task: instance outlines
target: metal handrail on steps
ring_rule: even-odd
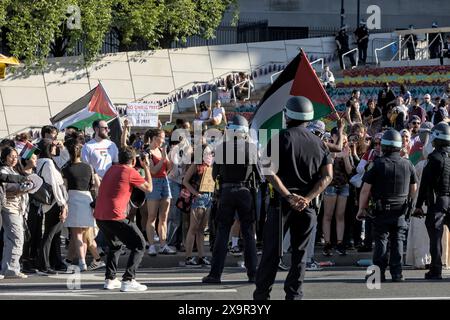
[[[352,49],[348,51],[342,55],[343,69],[343,70],[347,69],[345,67],[345,61],[344,57],[349,54],[353,52],[354,51],[356,51],[357,52],[355,62],[356,60],[356,66],[358,66],[359,58],[359,49],[357,48],[353,48],[355,49]]]
[[[394,41],[380,48],[378,48],[374,49],[374,53],[376,64],[377,65],[379,64],[378,53],[379,52],[397,43],[397,41]]]

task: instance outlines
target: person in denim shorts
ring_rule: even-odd
[[[149,129],[145,135],[145,141],[150,144],[148,151],[150,155],[150,169],[152,177],[153,191],[146,194],[148,213],[148,217],[146,227],[147,238],[150,245],[148,251],[149,255],[155,256],[157,253],[155,245],[155,225],[157,216],[159,215],[158,233],[160,242],[159,254],[174,254],[177,252],[166,244],[167,234],[167,220],[170,207],[171,198],[172,198],[168,176],[168,171],[172,168],[172,163],[167,155],[165,146],[163,146],[165,139],[165,134],[163,130],[159,129]]]
[[[203,163],[199,165],[194,163],[189,167],[183,180],[183,184],[194,197],[191,207],[189,231],[188,231],[185,244],[186,254],[185,262],[186,266],[199,265],[210,265],[209,261],[204,254],[204,231],[209,218],[210,210],[212,206],[212,192],[200,192],[200,183],[207,169],[211,167],[213,161],[211,151],[207,146],[203,158]],[[191,256],[195,239],[198,251],[198,260]]]
[[[325,256],[332,256],[332,247],[330,239],[330,228],[333,215],[336,215],[337,246],[336,249],[341,256],[346,254],[343,242],[345,223],[345,212],[347,201],[349,194],[349,178],[353,168],[350,146],[345,135],[343,138],[343,152],[333,154],[334,161],[333,168],[333,179],[329,186],[324,190],[324,215],[322,225],[322,229],[325,242],[325,246],[323,252]]]

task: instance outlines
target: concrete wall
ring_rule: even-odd
[[[299,27],[303,26],[314,27],[340,27],[340,19],[341,1],[337,0],[239,0],[240,20],[262,20],[267,19],[269,22],[269,26],[282,26]],[[378,5],[381,10],[381,28],[386,29],[407,28],[410,24],[414,24],[416,28],[420,28],[431,27],[432,22],[436,21],[442,26],[446,26],[450,20],[450,1],[444,0],[397,0],[393,1],[389,0],[360,0],[361,8],[360,10],[361,18],[367,19],[366,9],[371,5]],[[357,0],[344,0],[345,18],[345,23],[352,27],[356,26],[357,16]]]
[[[285,64],[298,54],[300,46],[309,56],[320,57],[331,57],[335,52],[334,38],[324,38],[308,39],[228,45],[197,47],[182,49],[117,53],[102,56],[94,63],[86,68],[81,57],[70,57],[50,59],[48,66],[44,71],[33,75],[26,75],[24,70],[19,69],[14,74],[8,70],[6,79],[0,81],[0,137],[17,132],[29,126],[41,126],[49,123],[50,118],[94,87],[101,81],[114,104],[124,104],[146,96],[146,100],[157,100],[167,97],[170,92],[181,87],[192,89],[192,81],[210,81],[231,71],[252,71],[269,62]],[[270,76],[256,78],[254,82],[256,87],[270,83]],[[384,35],[389,38],[390,34]]]

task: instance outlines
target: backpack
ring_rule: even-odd
[[[38,174],[38,176],[42,178],[43,182],[40,188],[34,193],[29,195],[30,199],[31,199],[41,204],[50,205],[53,203],[55,196],[54,198],[53,190],[52,186],[50,184],[46,183],[45,179],[42,176],[42,172],[45,165],[45,163],[44,163],[41,168]]]

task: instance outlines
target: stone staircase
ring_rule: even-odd
[[[224,108],[226,113],[227,119],[231,119],[235,114],[239,114],[245,117],[250,120],[257,105],[262,98],[265,92],[271,85],[265,85],[256,90],[252,92],[249,100],[241,100],[221,103]],[[180,112],[174,112],[172,116],[173,123],[168,124],[164,127],[168,132],[173,127],[177,118],[180,118],[190,122],[192,124],[195,119],[195,109],[193,105],[192,107],[184,109]],[[162,123],[169,121],[170,116],[166,115],[160,115],[159,117]]]

